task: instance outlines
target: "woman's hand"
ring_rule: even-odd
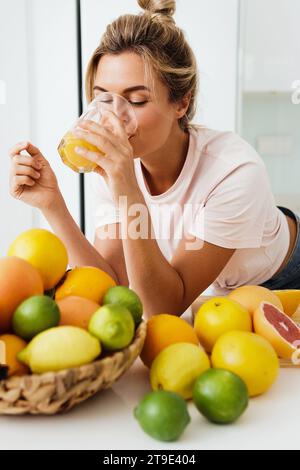
[[[131,146],[122,121],[111,111],[106,111],[108,120],[112,126],[112,130],[105,127],[92,121],[82,121],[73,133],[78,137],[94,145],[99,149],[99,153],[86,150],[82,146],[75,149],[78,154],[98,165],[95,171],[104,177],[110,189],[115,202],[118,203],[119,196],[126,196],[128,193],[139,189],[136,178],[134,168],[134,159],[133,150]]]
[[[61,194],[60,193],[56,177],[49,163],[42,154],[38,148],[28,142],[22,142],[13,147],[10,151],[11,162],[10,175],[10,193],[13,197],[41,210],[46,209],[52,206]],[[27,151],[27,155],[20,154],[23,151]]]

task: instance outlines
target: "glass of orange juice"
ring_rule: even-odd
[[[85,173],[92,172],[98,165],[90,161],[76,153],[75,147],[83,147],[90,151],[101,152],[101,150],[83,139],[77,138],[73,133],[77,125],[80,126],[80,122],[84,120],[91,120],[113,131],[112,125],[105,114],[106,109],[112,111],[123,121],[128,137],[133,136],[137,129],[137,119],[132,105],[122,96],[115,93],[105,92],[101,92],[96,97],[89,105],[86,110],[76,121],[67,133],[63,137],[58,147],[58,151],[63,163],[78,173]]]

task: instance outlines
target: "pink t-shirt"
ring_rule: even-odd
[[[289,231],[286,217],[277,207],[273,196],[264,162],[253,148],[239,136],[232,132],[222,132],[198,126],[193,126],[189,129],[190,138],[187,156],[181,172],[175,183],[163,194],[152,196],[149,191],[143,175],[140,158],[136,158],[134,162],[137,181],[142,192],[151,215],[156,240],[165,258],[171,261],[180,240],[185,234],[191,234],[202,240],[224,247],[237,249],[234,254],[212,285],[215,294],[225,294],[230,290],[245,284],[260,284],[272,277],[283,261],[289,247]],[[121,216],[113,201],[105,181],[101,176],[94,174],[94,219],[96,228],[121,221]],[[201,243],[195,246],[191,244],[189,249],[201,249]]]

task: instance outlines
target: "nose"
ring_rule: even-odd
[[[128,101],[119,97],[114,97],[113,104],[113,111],[125,124],[129,122],[130,118],[129,114],[128,113]]]

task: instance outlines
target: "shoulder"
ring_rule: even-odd
[[[195,149],[201,150],[201,154],[206,155],[206,161],[214,162],[225,168],[235,168],[247,163],[253,163],[263,167],[265,166],[263,160],[252,146],[238,134],[232,131],[221,131],[195,125],[191,127],[190,132],[195,141]]]

